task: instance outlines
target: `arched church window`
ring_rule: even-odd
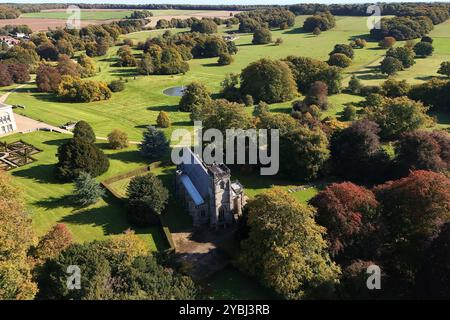
[[[225,209],[224,207],[220,207],[219,210],[219,221],[221,222],[225,220]]]

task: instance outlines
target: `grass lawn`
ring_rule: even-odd
[[[37,235],[41,236],[55,224],[61,222],[67,224],[77,242],[91,241],[97,239],[102,239],[121,233],[130,227],[126,221],[124,208],[116,204],[106,197],[93,205],[82,209],[75,207],[71,198],[73,191],[73,185],[69,183],[61,183],[55,180],[53,175],[54,165],[57,161],[56,156],[57,148],[69,136],[47,132],[35,132],[24,135],[17,134],[3,138],[0,140],[11,142],[21,139],[43,150],[43,152],[35,155],[36,162],[10,171],[15,183],[24,191],[26,201],[32,217],[34,229]],[[145,159],[141,158],[135,147],[119,151],[107,150],[104,144],[99,144],[109,157],[111,166],[107,173],[98,178],[98,182],[110,177],[139,167],[146,163]],[[159,227],[148,228],[135,230],[146,242],[152,251],[165,249],[166,244],[164,236]]]
[[[335,43],[347,43],[353,37],[367,36],[366,17],[337,17],[337,28],[323,33],[317,37],[303,32],[300,27],[305,17],[299,16],[296,22],[296,27],[286,30],[273,30],[273,38],[281,37],[284,41],[281,46],[267,45],[251,45],[252,34],[241,34],[236,41],[239,50],[234,63],[228,66],[217,66],[216,58],[204,59],[195,59],[190,61],[190,71],[185,75],[155,76],[139,76],[133,68],[119,68],[111,66],[115,62],[117,47],[111,48],[106,56],[97,58],[97,65],[101,71],[94,79],[108,82],[114,79],[122,78],[128,81],[123,92],[113,94],[111,100],[91,103],[65,103],[56,100],[52,95],[38,92],[33,84],[27,85],[11,95],[8,99],[8,103],[25,105],[26,109],[17,112],[58,126],[69,121],[86,120],[92,125],[97,135],[106,136],[114,127],[126,131],[132,140],[139,140],[146,125],[155,123],[160,110],[168,111],[173,127],[165,130],[168,136],[173,129],[190,126],[189,114],[177,111],[178,97],[164,96],[163,89],[174,86],[185,85],[195,80],[205,83],[213,93],[220,91],[220,84],[226,73],[238,72],[253,61],[263,57],[281,58],[291,55],[302,55],[325,60]],[[355,50],[355,58],[353,63],[345,72],[344,77],[346,82],[352,73],[356,74],[367,84],[384,81],[385,77],[377,74],[372,67],[378,64],[385,51],[377,49],[377,43],[370,41],[367,48]],[[440,62],[450,58],[450,38],[445,38],[442,30],[448,30],[450,35],[450,24],[446,23],[435,27],[434,31],[444,37],[435,39],[436,52],[433,57],[420,60],[411,69],[399,73],[398,78],[408,77],[412,81],[422,81],[415,76],[420,73],[420,66],[425,69],[427,64],[432,62],[432,68],[426,72],[435,72]],[[344,94],[340,94],[330,97],[333,107],[323,115],[339,115],[346,103],[358,101],[362,98]],[[141,41],[150,36],[156,35],[164,31],[159,30],[133,33],[122,37]],[[290,102],[271,105],[272,110],[286,112],[290,107]],[[222,26],[220,32],[230,31]],[[172,32],[179,32],[184,30],[173,29]]]
[[[259,284],[256,279],[251,278],[242,273],[234,267],[230,266],[206,280],[204,284],[208,290],[206,293],[206,297],[210,299],[231,300],[261,300],[276,299],[277,297],[275,293]]]

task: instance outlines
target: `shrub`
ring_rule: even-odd
[[[328,61],[329,66],[330,65],[339,67],[344,68],[349,67],[352,61],[352,60],[344,54],[342,53],[335,53],[331,55]]]
[[[431,56],[434,50],[434,48],[432,44],[428,42],[418,42],[413,48],[413,50],[416,55],[417,56],[424,57]]]
[[[278,46],[282,44],[283,43],[283,39],[280,37],[278,37],[275,41],[275,45]]]
[[[110,134],[109,132],[107,139],[108,139],[109,147],[112,149],[122,149],[128,147],[128,135],[124,132],[118,129],[114,129]]]
[[[157,122],[157,126],[161,128],[168,128],[172,125],[171,124],[168,113],[164,111],[161,110],[159,114],[158,113]]]
[[[218,60],[218,64],[221,65],[230,65],[234,60],[232,56],[230,54],[226,53],[221,53],[219,56]]]
[[[250,95],[245,95],[244,98],[244,104],[247,106],[253,106],[254,104],[254,100],[252,96]]]
[[[393,37],[385,37],[379,42],[379,46],[384,49],[388,49],[394,46],[396,42],[396,39]]]
[[[337,53],[346,55],[348,58],[353,59],[354,55],[354,51],[352,47],[350,45],[344,44],[336,44],[332,52],[330,52],[330,56]]]
[[[124,82],[119,80],[113,80],[108,86],[109,89],[113,92],[119,92],[124,90],[125,88]]]
[[[353,94],[360,94],[361,89],[363,86],[360,80],[354,75],[352,75],[351,79],[350,79],[348,87],[348,91],[352,93]]]

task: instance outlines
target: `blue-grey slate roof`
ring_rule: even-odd
[[[208,173],[207,169],[197,155],[194,154],[190,148],[187,147],[183,149],[183,159],[181,167],[183,174],[187,175],[196,189],[203,199],[208,198],[209,192],[211,178]]]

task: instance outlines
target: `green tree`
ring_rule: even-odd
[[[356,119],[357,115],[357,110],[355,106],[351,105],[346,105],[343,111],[342,119],[345,121],[352,121]]]
[[[73,138],[58,147],[58,154],[57,152],[58,162],[55,168],[55,173],[57,178],[64,181],[70,181],[74,179],[82,172],[88,173],[92,176],[95,177],[100,175],[107,171],[109,167],[109,161],[105,154],[93,143],[85,139],[77,138]]]
[[[165,155],[165,154],[169,149],[169,143],[167,139],[162,131],[158,130],[153,126],[148,126],[146,130],[143,135],[143,140],[139,147],[141,154],[147,157],[153,158],[157,158]]]
[[[387,57],[392,57],[399,60],[402,64],[403,68],[408,68],[415,64],[414,57],[414,52],[411,48],[403,47],[394,47],[396,48],[391,48],[387,51],[386,56]]]
[[[344,44],[336,44],[333,50],[329,55],[337,54],[337,53],[346,55],[348,58],[353,59],[354,55],[354,51],[352,47],[350,45]]]
[[[147,75],[153,74],[155,71],[155,66],[152,57],[149,53],[144,53],[143,57],[142,58],[137,64],[137,69],[140,74]]]
[[[394,75],[399,71],[403,70],[403,66],[401,61],[393,57],[388,56],[383,59],[380,65],[380,69],[381,73],[389,75]]]
[[[338,283],[340,268],[331,261],[327,252],[327,245],[324,239],[325,229],[314,223],[314,212],[308,207],[301,204],[281,188],[273,188],[268,191],[258,195],[247,204],[249,233],[248,238],[241,242],[241,250],[238,260],[239,265],[244,271],[261,280],[263,284],[273,289],[287,299],[320,298],[328,298],[332,295],[334,286]]]
[[[210,34],[217,33],[218,27],[217,29],[217,25],[212,19],[208,18],[203,18],[200,20],[198,20],[192,23],[191,30],[191,32],[197,32]]]
[[[251,125],[251,120],[244,107],[242,104],[235,103],[222,99],[218,99],[213,101],[207,108],[199,109],[198,119],[203,121],[204,128],[209,129],[217,129],[224,133],[228,129],[234,128],[237,129],[248,129]]]
[[[281,162],[280,167],[282,173],[290,177],[308,181],[317,178],[324,168],[325,164],[329,157],[328,140],[326,136],[320,128],[310,129],[302,126],[280,137],[280,153],[281,159],[289,159],[289,160]]]
[[[210,92],[205,85],[199,82],[192,82],[184,88],[183,94],[180,100],[179,105],[179,110],[187,112],[191,112],[208,104],[211,102]]]
[[[444,61],[446,62],[442,62],[438,71],[438,74],[441,74],[450,78],[450,61]]]
[[[328,64],[334,66],[345,68],[351,65],[352,60],[346,55],[342,53],[333,53],[330,57],[328,61]]]
[[[393,98],[403,96],[407,96],[408,93],[411,87],[406,81],[407,80],[397,81],[393,79],[388,79],[382,84],[381,88],[383,89],[383,93],[388,97]]]
[[[126,192],[128,200],[127,205],[127,220],[134,225],[142,227],[159,224],[159,217],[163,211],[167,203],[169,195],[168,190],[163,185],[160,179],[150,173],[144,176],[139,176],[132,178]]]
[[[128,147],[128,142],[129,144],[127,133],[118,129],[113,129],[108,135],[107,140],[108,138],[109,147],[112,149],[122,149]]]
[[[83,207],[88,206],[95,203],[104,195],[104,191],[98,182],[88,173],[80,172],[77,178],[76,176],[74,187],[74,196],[75,202],[79,205]]]
[[[416,55],[417,56],[422,57],[426,57],[431,56],[434,50],[434,48],[432,44],[428,42],[425,42],[421,41],[414,45],[413,50]]]
[[[399,137],[402,133],[422,128],[431,125],[434,121],[425,112],[429,109],[420,102],[415,101],[405,97],[400,97],[396,98],[387,98],[383,100],[381,104],[367,107],[363,110],[366,118],[377,123],[381,129],[380,136],[387,139]]]
[[[270,30],[267,28],[258,28],[253,34],[253,36],[252,43],[257,45],[258,44],[267,44],[272,42],[272,36]]]
[[[281,61],[272,60],[264,58],[252,63],[241,71],[241,93],[250,95],[254,98],[256,102],[263,101],[270,103],[281,102],[291,100],[297,93],[295,84],[292,73],[287,64]]]
[[[354,75],[353,74],[350,80],[349,79],[348,90],[353,94],[360,94],[360,91],[363,86],[360,80]]]
[[[334,95],[340,91],[342,78],[342,69],[335,66],[329,66],[326,62],[306,57],[289,56],[284,60],[288,65],[292,72],[298,88],[303,93],[307,93],[311,85],[316,81],[321,81],[327,84],[329,93]]]
[[[82,120],[77,122],[74,128],[73,132],[74,138],[78,138],[82,140],[86,141],[90,143],[95,143],[96,139],[95,133],[94,132],[91,126],[85,121]]]
[[[65,250],[57,257],[47,261],[38,276],[40,290],[39,299],[74,300],[164,300],[193,299],[197,298],[198,290],[192,280],[167,267],[160,265],[157,258],[152,255],[146,250],[144,241],[131,232],[103,241],[98,241],[82,244],[73,244]],[[67,284],[67,265],[78,265],[81,271],[81,290],[69,290]]]
[[[232,56],[230,54],[226,53],[221,53],[219,56],[218,60],[218,64],[221,65],[230,65],[234,60]]]

